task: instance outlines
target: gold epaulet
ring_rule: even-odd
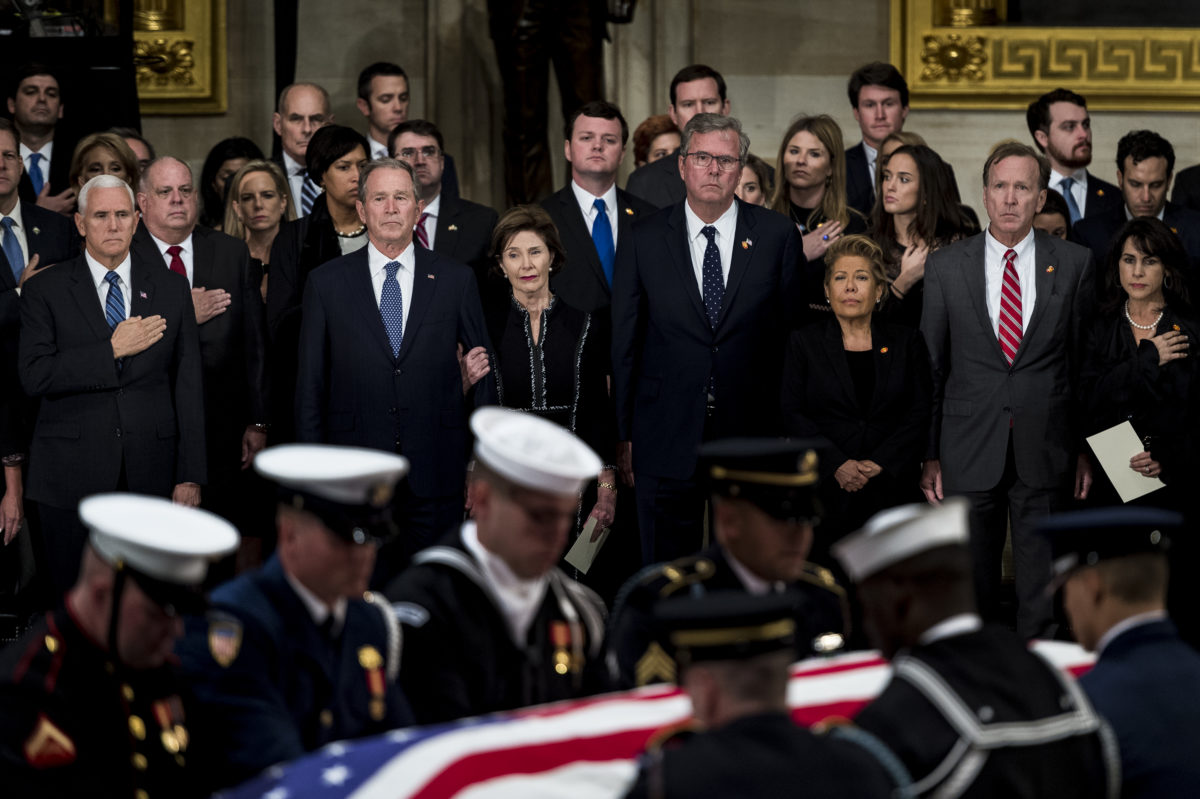
[[[700,555],[692,555],[663,564],[647,578],[647,583],[658,583],[658,593],[660,598],[668,597],[684,588],[712,577],[716,570],[715,564],[709,559]]]
[[[826,568],[810,562],[806,562],[798,579],[834,593],[841,597],[845,596],[845,589],[838,584],[832,572]]]

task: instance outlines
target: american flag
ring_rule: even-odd
[[[635,777],[637,757],[657,732],[687,723],[691,715],[690,701],[673,685],[658,686],[434,726],[399,730],[373,738],[331,745],[291,763],[274,767],[235,789],[218,794],[214,799],[419,799],[498,799],[502,797],[604,799],[621,796]],[[830,718],[850,718],[885,686],[891,669],[876,653],[862,652],[805,661],[794,665],[787,698],[795,721],[809,726]],[[1091,667],[1092,657],[1073,643],[1037,642],[1033,647],[1056,666],[1077,676]]]

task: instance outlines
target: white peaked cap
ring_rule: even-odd
[[[969,536],[969,502],[962,497],[947,499],[936,507],[924,503],[904,505],[882,511],[873,516],[863,528],[848,536],[833,546],[833,552],[851,579],[859,582],[887,567],[928,550],[945,545],[958,544],[965,545]]]
[[[255,468],[263,476],[287,488],[303,492],[343,505],[382,505],[390,501],[395,484],[409,472],[409,462],[403,456],[375,449],[317,444],[287,444],[268,448],[258,453],[254,461]]]
[[[600,457],[572,433],[559,425],[529,413],[491,406],[476,410],[470,420],[471,428],[476,438],[475,455],[496,473],[516,484],[535,490],[558,495],[579,495],[585,481],[597,477],[603,465]]]
[[[79,517],[90,530],[90,543],[103,560],[114,566],[123,564],[152,578],[185,586],[196,586],[204,580],[209,562],[235,551],[240,538],[234,526],[221,517],[207,511],[175,504],[163,498],[126,493],[107,493],[84,498],[79,505]]]

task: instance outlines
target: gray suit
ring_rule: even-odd
[[[1049,545],[1035,534],[1031,526],[1038,516],[1057,510],[1068,498],[1080,443],[1074,421],[1081,334],[1093,304],[1091,255],[1085,248],[1035,232],[1035,305],[1011,367],[1005,359],[987,308],[985,266],[986,231],[930,254],[926,265],[922,329],[930,352],[934,387],[933,420],[927,458],[940,458],[945,493],[969,496],[976,515],[972,541],[977,587],[984,613],[994,612],[998,601],[1001,552],[1011,511],[1018,604],[1018,632],[1029,637],[1040,632],[1050,617],[1050,603],[1042,595],[1050,569]]]

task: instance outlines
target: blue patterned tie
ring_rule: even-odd
[[[9,264],[15,279],[19,282],[20,276],[25,265],[20,245],[15,234],[13,220],[9,217],[0,218],[0,224],[3,228],[3,235],[2,250]]]
[[[307,215],[311,212],[313,203],[322,191],[308,175],[307,170],[303,170],[299,173],[303,178],[301,197],[301,205],[302,215]]]
[[[44,184],[44,180],[40,166],[40,162],[43,157],[40,153],[31,153],[30,160],[29,176],[35,194],[40,194]]]
[[[105,280],[109,283],[109,287],[105,305],[106,320],[110,328],[114,330],[116,326],[126,318],[124,299],[119,283],[119,277],[117,273],[111,271],[105,275]]]
[[[612,227],[606,211],[606,205],[603,199],[595,198],[593,205],[597,212],[593,225],[591,233],[608,285],[612,285],[615,256],[615,246]]]
[[[710,225],[704,227],[701,232],[708,239],[703,258],[702,267],[703,298],[708,317],[712,328],[716,327],[725,288],[720,256],[715,240],[717,229]]]
[[[1070,224],[1073,226],[1082,217],[1078,206],[1073,196],[1071,189],[1074,183],[1073,178],[1064,178],[1059,185],[1059,192],[1063,197],[1067,205],[1070,217]]]
[[[402,292],[396,275],[401,266],[396,260],[385,264],[386,274],[381,292],[380,305],[380,311],[392,349],[394,357],[398,357],[401,345],[403,332],[403,315]]]

